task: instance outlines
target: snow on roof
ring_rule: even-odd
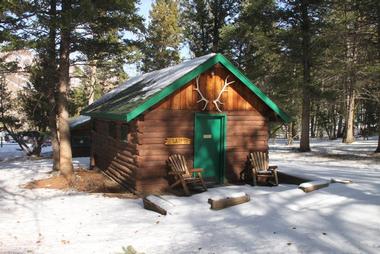
[[[88,122],[89,120],[90,122],[91,117],[82,115],[75,117],[70,119],[69,121],[69,125],[71,129],[72,128],[78,127]]]
[[[83,110],[84,113],[103,112],[108,112],[117,114],[126,113],[158,92],[197,67],[215,55],[215,52],[207,55],[189,60],[174,66],[169,67],[134,77],[109,92]]]

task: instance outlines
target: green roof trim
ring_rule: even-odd
[[[282,110],[268,97],[255,85],[243,74],[226,58],[222,55],[218,53],[215,58],[218,58],[218,62],[222,64],[225,67],[232,73],[244,84],[254,93],[271,109],[286,123],[292,122],[291,121],[291,117],[289,116]]]
[[[207,70],[213,66],[217,63],[217,57],[213,57],[208,60],[183,76],[167,87],[160,92],[155,95],[144,103],[140,105],[132,111],[127,114],[128,121],[132,120],[148,109],[167,97],[176,91]]]
[[[251,91],[255,94],[286,123],[290,122],[291,118],[283,111],[270,99],[242,73],[226,58],[222,54],[218,53],[196,67],[161,90],[128,112],[124,113],[113,113],[104,111],[90,112],[83,111],[82,114],[97,118],[103,118],[111,120],[131,121],[153,106],[160,102],[188,83],[199,75],[206,71],[217,63],[221,64],[233,74]],[[122,97],[117,97],[114,99],[122,99]]]

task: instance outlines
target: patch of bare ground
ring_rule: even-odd
[[[102,193],[107,197],[130,198],[137,198],[137,196],[129,192],[124,188],[120,185],[107,177],[101,171],[97,170],[87,170],[82,168],[78,168],[74,170],[73,176],[69,181],[63,176],[58,173],[52,173],[52,177],[32,181],[22,186],[23,187],[28,189],[45,188],[53,189],[66,190],[73,189],[80,192],[95,193]]]

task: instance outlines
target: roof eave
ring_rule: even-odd
[[[239,69],[234,66],[229,60],[222,55],[222,54],[219,53],[215,56],[218,58],[218,62],[221,64],[226,68],[232,73],[255,94],[278,116],[286,123],[292,122],[291,121],[291,117],[289,116],[280,108],[268,97],[255,85],[243,74],[241,73]]]
[[[131,121],[153,106],[169,96],[177,90],[219,62],[232,73],[255,94],[280,118],[287,124],[293,120],[282,110],[241,72],[226,58],[222,54],[218,53],[181,77],[146,101],[129,112],[123,114],[119,114],[104,112],[84,112],[81,114],[97,118],[104,118],[110,120],[117,120],[130,122]]]
[[[216,54],[215,56],[207,60],[203,63],[198,66],[194,69],[187,73],[185,75],[178,79],[148,100],[131,111],[127,115],[128,122],[134,119],[151,107],[158,103],[192,80],[219,62]]]
[[[95,118],[100,118],[108,120],[110,120],[124,121],[128,122],[127,119],[127,115],[125,114],[118,114],[106,112],[84,112],[80,114],[88,116]]]

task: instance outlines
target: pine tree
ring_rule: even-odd
[[[14,62],[7,63],[2,61],[0,64],[0,123],[10,136],[18,143],[19,147],[29,155],[33,155],[33,150],[29,148],[29,147],[25,142],[22,137],[17,131],[22,125],[19,117],[15,116],[14,109],[18,106],[15,102],[14,98],[12,98],[11,91],[7,88],[6,79],[7,74],[13,73],[17,70],[17,66]]]
[[[222,34],[221,47],[225,49],[224,54],[238,66],[243,69],[250,79],[293,116],[297,115],[296,107],[297,101],[297,96],[291,96],[297,93],[297,88],[294,84],[294,63],[288,60],[288,57],[281,52],[280,35],[281,29],[277,26],[279,19],[277,12],[276,1],[259,0],[251,0],[245,2],[237,20],[234,24],[226,25],[222,30]]]
[[[323,5],[323,1],[317,0],[309,1],[305,0],[289,1],[285,0],[281,2],[280,7],[282,18],[286,25],[284,25],[284,31],[288,36],[284,37],[284,45],[292,58],[302,66],[302,71],[301,92],[302,90],[301,130],[300,151],[305,152],[310,151],[310,142],[309,138],[310,134],[310,118],[311,98],[315,83],[312,79],[312,74],[313,60],[317,55],[319,44],[317,43],[321,28],[324,22],[324,17],[326,14],[326,6]]]
[[[58,92],[58,98],[57,102],[59,119],[60,155],[60,172],[69,179],[72,173],[72,165],[70,139],[70,132],[68,122],[68,95],[70,78],[69,74],[70,60],[70,55],[73,47],[88,53],[88,45],[92,45],[93,55],[98,56],[104,54],[109,56],[110,52],[117,54],[121,46],[123,36],[115,31],[136,31],[140,25],[141,19],[136,13],[135,1],[108,1],[107,3],[99,2],[79,2],[68,0],[62,0],[62,7],[60,23],[60,52]],[[98,38],[92,36],[98,34],[105,35]],[[83,26],[85,29],[76,29]],[[89,37],[83,36],[89,34]]]
[[[44,1],[16,1],[10,0],[0,5],[5,22],[2,26],[6,32],[1,30],[1,36],[10,47],[25,46],[33,47],[39,52],[46,55],[47,66],[51,66],[49,72],[51,89],[46,89],[50,99],[57,99],[53,101],[57,106],[59,133],[59,165],[61,173],[69,178],[72,173],[70,138],[68,119],[67,97],[69,89],[70,75],[69,77],[70,62],[76,59],[70,59],[70,54],[75,51],[79,53],[80,57],[88,55],[88,52],[93,52],[95,56],[101,56],[100,60],[105,59],[111,55],[116,55],[120,53],[120,49],[124,49],[128,46],[129,40],[123,40],[123,34],[128,31],[135,32],[142,28],[142,18],[136,14],[136,1],[122,1],[112,0],[107,2],[97,1],[56,0]],[[49,119],[53,120],[56,111],[52,109]],[[98,37],[93,35],[103,35]]]
[[[223,48],[221,46],[221,33],[224,26],[233,23],[237,17],[241,7],[241,0],[189,0],[183,0],[181,3],[181,12],[182,22],[184,25],[184,34],[191,51],[197,56],[201,56],[213,52],[223,52]]]
[[[179,12],[177,0],[158,0],[152,5],[152,9],[150,12],[150,21],[142,50],[143,56],[141,70],[144,72],[149,72],[155,70],[164,68],[177,63],[180,61],[179,51],[180,49],[180,44],[182,40],[182,30],[179,23]]]
[[[366,63],[362,69],[361,67],[360,76],[362,85],[361,92],[361,97],[366,100],[366,104],[372,105],[373,119],[373,123],[377,124],[378,144],[375,152],[380,154],[380,1],[365,0],[363,1],[356,0],[356,10],[360,13],[361,26],[366,28],[362,34],[364,50],[366,51]]]

